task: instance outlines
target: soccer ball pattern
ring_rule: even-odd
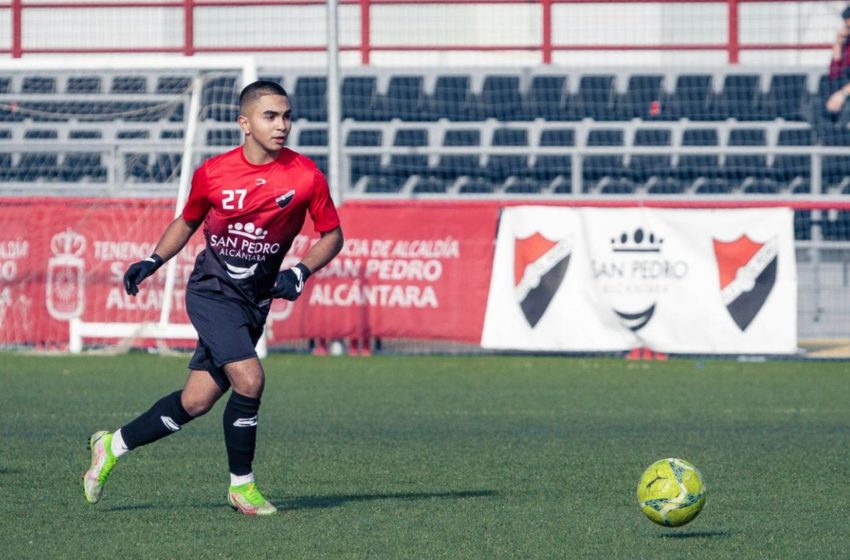
[[[703,508],[706,498],[706,488],[701,473],[689,462],[676,458],[667,458],[654,463],[643,473],[637,488],[637,496],[641,509],[646,516],[655,523],[669,527],[676,527],[684,525],[694,519]]]

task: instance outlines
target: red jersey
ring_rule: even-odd
[[[186,222],[204,221],[205,250],[199,254],[188,284],[188,289],[221,291],[228,295],[236,295],[260,305],[266,304],[285,255],[302,227],[308,211],[318,233],[330,231],[341,225],[325,177],[310,159],[287,148],[282,149],[278,158],[271,163],[259,165],[251,163],[245,158],[241,146],[221,155],[208,159],[195,171],[189,196],[182,215]]]

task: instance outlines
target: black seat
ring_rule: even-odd
[[[640,184],[646,183],[652,177],[672,177],[672,157],[669,153],[665,154],[649,154],[633,153],[628,166],[629,174],[633,182]],[[635,133],[633,145],[637,147],[643,146],[650,147],[672,146],[672,132],[668,129],[638,129]]]
[[[342,91],[342,119],[352,119],[360,121],[371,121],[376,120],[375,108],[376,106],[377,82],[375,76],[348,76],[343,79],[341,91]]]
[[[723,171],[723,176],[732,184],[742,184],[746,179],[750,183],[756,182],[763,186],[756,189],[749,189],[758,192],[763,191],[767,193],[775,190],[773,186],[767,185],[766,182],[773,182],[768,176],[767,159],[766,154],[727,154],[725,160]],[[741,128],[731,130],[729,136],[728,147],[767,146],[765,129],[759,128]]]
[[[420,121],[427,120],[424,104],[423,77],[416,75],[401,75],[390,77],[387,92],[381,101],[379,111],[381,120],[399,119],[405,121]]]
[[[730,74],[725,77],[722,90],[712,102],[712,111],[715,118],[720,120],[733,119],[745,121],[759,119],[760,79],[759,74]]]
[[[496,185],[487,179],[482,177],[471,177],[460,186],[458,193],[463,194],[493,194],[496,190]]]
[[[71,152],[66,154],[64,161],[60,170],[60,176],[61,180],[71,182],[76,182],[85,178],[92,182],[105,182],[107,177],[107,169],[102,165],[101,154],[97,152]]]
[[[661,102],[659,118],[666,120],[670,119],[675,120],[683,118],[694,120],[711,120],[712,76],[705,74],[682,74],[676,79],[675,91]]]
[[[840,155],[824,155],[822,163],[822,186],[825,191],[833,190],[839,187],[850,174],[850,156]]]
[[[779,118],[791,121],[803,121],[805,113],[804,109],[808,96],[806,88],[807,75],[803,74],[778,74],[772,76],[768,91],[762,104],[761,112],[765,119],[775,119]]]
[[[123,94],[143,94],[147,92],[147,79],[143,76],[115,76],[112,81],[110,93]]]
[[[629,78],[626,93],[618,98],[616,104],[617,114],[621,120],[629,120],[637,118],[647,120],[652,119],[658,116],[653,104],[659,102],[662,93],[663,75],[634,75]]]
[[[507,75],[485,76],[477,112],[483,119],[492,118],[502,121],[512,121],[522,118],[522,100],[519,89],[519,77]]]
[[[393,186],[398,187],[413,175],[425,175],[428,171],[429,156],[425,154],[393,153],[390,157],[389,165],[383,175]],[[428,129],[401,129],[397,130],[392,144],[397,147],[426,147],[428,143]]]
[[[206,145],[211,146],[234,147],[240,144],[242,140],[242,134],[240,129],[213,129],[207,131],[206,140]]]
[[[594,184],[604,177],[625,177],[622,155],[605,154],[595,155],[591,154],[584,157],[582,172],[584,189],[586,191],[590,190]],[[588,147],[596,146],[603,147],[615,147],[624,145],[624,131],[620,129],[593,129],[589,131],[587,143]]]
[[[585,75],[580,78],[579,88],[575,95],[568,98],[567,114],[574,120],[579,120],[583,118],[590,118],[596,120],[612,120],[616,118],[614,102],[614,75]]]
[[[441,154],[434,172],[437,176],[445,180],[453,180],[461,176],[481,176],[480,158],[478,154]],[[480,129],[454,129],[446,131],[443,141],[443,147],[480,146]]]
[[[675,176],[683,182],[691,183],[700,178],[719,178],[719,158],[717,154],[694,154],[682,153],[678,159],[678,163],[675,169]],[[719,142],[717,130],[713,128],[694,128],[684,130],[682,140],[682,146],[692,146],[696,147],[717,146]]]
[[[546,120],[561,120],[565,119],[564,104],[564,91],[567,80],[565,76],[559,75],[538,75],[533,77],[529,89],[523,102],[523,108],[524,118],[528,120],[539,118]]]
[[[324,128],[320,129],[312,128],[314,129],[303,129],[299,131],[298,142],[299,146],[328,146],[328,130]]]
[[[55,78],[47,76],[27,76],[22,79],[21,90],[21,94],[51,94],[56,93],[56,82]]]
[[[83,130],[70,130],[68,136],[69,140],[94,140],[102,138],[102,130],[81,129]]]
[[[485,175],[495,182],[500,183],[511,176],[521,177],[530,175],[527,154],[503,154],[493,153],[489,157],[485,167]],[[523,128],[499,128],[494,131],[491,145],[495,147],[515,147],[528,146],[528,131]]]
[[[415,194],[444,194],[447,190],[447,183],[442,179],[435,176],[429,176],[425,177],[420,177],[413,187],[412,192]]]
[[[453,121],[467,121],[474,120],[475,116],[470,106],[470,77],[466,75],[442,75],[437,77],[434,91],[432,95],[427,101],[427,113],[430,120],[437,120],[443,118]]]
[[[161,76],[157,78],[156,93],[161,94],[182,94],[188,91],[191,85],[192,79],[186,76]]]
[[[214,78],[205,83],[201,94],[202,118],[223,122],[235,122],[238,116],[238,107],[232,102],[239,97],[240,91],[236,76],[227,75]]]
[[[327,87],[327,77],[317,76],[298,77],[295,85],[294,98],[292,102],[293,119],[305,119],[311,121],[323,122],[327,121],[327,103],[326,99]]]
[[[554,180],[559,182],[558,193],[569,193],[572,189],[572,156],[568,154],[538,154],[530,170],[531,176],[542,184],[551,184]],[[575,146],[575,130],[570,128],[556,128],[554,129],[544,129],[541,134],[540,141],[540,147],[570,147]]]
[[[351,184],[356,183],[361,177],[366,176],[380,175],[381,171],[381,156],[378,154],[362,154],[350,156]],[[346,146],[353,147],[377,147],[382,145],[382,134],[381,130],[364,129],[354,129],[349,131],[345,143]]]
[[[55,181],[61,177],[61,171],[58,161],[58,154],[54,153],[40,152],[26,152],[22,154],[17,166],[14,171],[14,175],[17,181],[23,182],[44,181]]]
[[[771,175],[776,182],[788,186],[792,186],[792,194],[805,194],[810,192],[811,160],[810,156],[806,154],[775,154],[771,170]],[[777,146],[812,146],[814,142],[814,135],[812,129],[780,129],[778,139]]]
[[[101,92],[101,81],[100,77],[94,76],[73,76],[68,78],[65,91],[69,94],[97,94]]]
[[[170,182],[176,180],[179,175],[181,164],[182,154],[176,153],[157,153],[155,156],[150,168],[150,173],[151,179],[155,182]]]

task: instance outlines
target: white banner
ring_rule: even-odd
[[[793,212],[789,209],[698,210],[638,208],[616,209],[545,207],[504,208],[501,215],[481,344],[486,348],[552,351],[622,351],[642,346],[667,353],[792,353],[797,350],[797,286],[793,231]]]

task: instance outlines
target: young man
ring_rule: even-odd
[[[829,112],[836,113],[840,112],[844,106],[847,99],[850,95],[850,46],[850,4],[842,12],[841,17],[843,21],[832,48],[828,76],[830,83],[830,87],[833,92],[827,100],[826,108]]]
[[[246,86],[240,96],[239,124],[245,136],[244,145],[206,161],[194,172],[190,194],[181,216],[169,223],[150,258],[130,265],[124,277],[125,290],[136,296],[140,283],[184,247],[203,221],[206,249],[199,255],[187,285],[186,302],[189,317],[200,337],[189,365],[189,376],[182,390],[163,397],[146,412],[113,433],[99,430],[90,437],[91,465],[83,477],[84,495],[91,504],[100,501],[105,483],[120,455],[180,430],[187,423],[210,410],[218,399],[232,389],[223,413],[224,435],[231,480],[227,499],[235,510],[248,515],[274,514],[277,510],[257,489],[252,468],[264,371],[255,351],[273,298],[297,299],[310,275],[327,264],[342,248],[343,238],[338,215],[331,199],[326,179],[311,160],[283,146],[291,129],[291,107],[285,90],[274,82],[258,81]],[[299,264],[281,272],[281,263],[309,212],[320,238]]]

